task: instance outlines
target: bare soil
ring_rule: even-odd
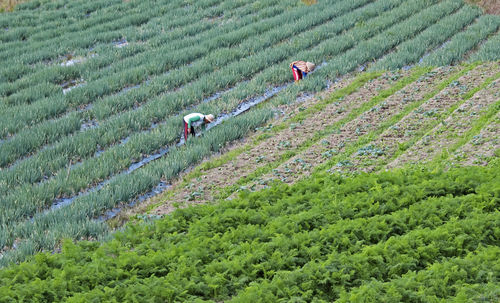
[[[327,161],[332,157],[345,151],[345,147],[367,133],[378,128],[384,122],[394,115],[398,113],[410,104],[419,100],[434,89],[434,85],[449,76],[456,68],[448,68],[450,67],[436,70],[426,76],[419,79],[396,93],[353,120],[341,127],[339,131],[326,137],[307,150],[289,160],[283,164],[272,173],[265,176],[262,178],[273,180],[281,179],[281,181],[288,183],[292,183],[301,178],[310,175],[316,166]],[[332,170],[342,170],[351,164],[348,163],[339,163],[332,168]],[[364,95],[365,101],[368,101],[370,96]]]
[[[468,0],[468,2],[479,6],[488,14],[493,14],[500,15],[500,1],[498,0]]]
[[[221,189],[234,185],[243,178],[264,167],[272,172],[258,176],[240,189],[258,190],[266,187],[273,181],[292,183],[311,174],[318,165],[325,163],[337,155],[348,156],[349,161],[331,162],[330,171],[369,171],[381,168],[397,154],[402,146],[408,149],[386,167],[394,167],[410,162],[420,162],[431,159],[439,153],[442,147],[450,146],[459,140],[462,136],[491,104],[499,100],[500,79],[496,81],[467,100],[449,116],[449,109],[461,101],[463,96],[500,70],[500,64],[496,62],[480,65],[455,81],[389,128],[364,147],[367,153],[357,152],[342,155],[350,144],[369,132],[378,129],[388,120],[436,89],[439,83],[463,67],[459,66],[438,68],[420,78],[337,129],[329,128],[329,133],[324,132],[325,128],[339,121],[364,103],[369,101],[382,90],[391,87],[396,78],[410,74],[399,75],[388,73],[367,83],[357,91],[340,100],[333,100],[321,111],[306,117],[301,123],[292,123],[286,128],[255,144],[256,136],[263,135],[270,126],[263,128],[253,135],[227,148],[224,152],[246,147],[245,151],[238,154],[230,161],[217,167],[201,171],[200,176],[186,181],[182,177],[175,181],[167,194],[156,196],[128,212],[125,216],[144,211],[149,205],[158,205],[150,213],[161,215],[170,213],[177,208],[200,203],[210,203],[216,200]],[[499,147],[500,113],[477,137],[458,150],[452,157],[453,162],[465,164],[484,164],[484,159],[492,156]],[[330,95],[333,91],[347,86],[354,78],[347,78],[336,83],[326,91],[300,103],[281,107],[284,114],[271,123],[277,125]],[[273,170],[268,165],[281,161],[288,152],[299,152]],[[373,150],[382,152],[372,154]],[[318,136],[320,130],[324,135]],[[230,198],[237,194],[237,190]]]
[[[452,164],[465,166],[480,165],[487,165],[490,159],[495,156],[495,153],[498,153],[500,149],[500,113],[495,116],[492,122],[483,129],[482,129],[480,133],[456,152],[452,157]]]
[[[443,150],[458,141],[487,108],[491,104],[498,100],[495,96],[497,90],[496,84],[477,93],[454,111],[451,115],[433,129],[403,154],[387,166],[389,168],[395,167],[407,163],[424,163],[429,161],[439,154]],[[421,113],[428,112],[431,108],[435,108],[438,114],[450,107],[460,100],[460,96],[466,93],[473,88],[480,84],[487,78],[492,76],[500,71],[500,66],[496,63],[492,63],[483,65],[473,70],[459,79],[456,84],[444,90],[429,102],[427,107],[422,107]],[[420,118],[424,120],[425,116]]]

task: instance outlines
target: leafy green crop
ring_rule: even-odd
[[[434,170],[430,167],[409,168],[373,174],[361,174],[351,178],[321,173],[291,186],[276,184],[265,190],[253,193],[244,192],[234,200],[177,210],[164,218],[154,220],[144,217],[144,223],[130,224],[106,243],[64,241],[61,253],[42,253],[19,265],[12,265],[0,271],[0,301],[51,302],[127,301],[176,302],[224,301],[232,302],[311,301],[319,302],[396,301],[415,302],[445,300],[497,300],[499,283],[500,197],[499,163],[486,167],[455,168],[448,171]]]

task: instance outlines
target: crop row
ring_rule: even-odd
[[[10,267],[0,272],[2,299],[35,298],[42,301],[76,298],[85,300],[149,298],[174,301],[214,300],[253,301],[290,300],[294,299],[332,301],[374,282],[389,283],[416,273],[424,274],[436,262],[466,258],[473,262],[492,261],[491,257],[473,258],[493,249],[499,240],[497,202],[490,200],[497,186],[495,168],[453,169],[447,172],[420,169],[386,172],[376,175],[361,175],[354,178],[319,175],[290,187],[279,185],[258,193],[246,194],[233,201],[178,210],[170,216],[153,223],[132,226],[114,236],[112,241],[102,244],[87,242],[76,244],[66,241],[60,254],[39,254],[33,261]],[[418,281],[421,287],[440,282],[431,280]],[[437,275],[436,279],[455,280],[454,276]],[[437,295],[443,298],[450,296],[447,288]],[[482,277],[491,276],[494,271],[490,267]]]
[[[91,101],[90,95],[96,98],[103,98],[103,88],[97,89],[95,93],[89,94],[89,88],[87,85],[84,89],[73,91],[66,97],[60,95],[56,97],[41,99],[34,103],[27,106],[23,105],[11,107],[4,110],[4,114],[2,115],[1,126],[2,137],[19,129],[24,125],[36,123],[45,119],[56,116],[79,104],[85,104]],[[183,37],[180,41],[173,39],[174,43],[162,48],[165,56],[179,56],[186,59],[193,58],[192,56],[185,57],[185,53],[189,51],[189,48],[183,48],[185,41],[191,42],[195,45],[201,40],[205,41],[211,37],[214,39],[213,30],[194,36],[195,40],[184,37],[187,33],[183,32]],[[48,81],[57,82],[61,82],[70,79],[78,79],[81,72],[75,66],[69,67],[59,67],[50,70],[51,77],[57,77],[58,80],[53,79]],[[107,56],[95,58],[84,63],[86,69],[97,71],[102,70],[102,67],[112,63],[114,56]],[[217,29],[220,35],[224,32],[229,32],[250,23],[254,16],[243,16],[237,24]],[[268,17],[281,11],[279,7],[273,6],[268,10],[264,10],[257,15],[262,18]],[[127,73],[118,75],[129,80],[129,85],[137,84],[138,79],[143,79],[144,77],[136,74],[132,77],[128,76],[124,77]],[[120,78],[114,77],[102,79],[110,82]],[[190,62],[181,60],[174,62],[177,64]],[[123,98],[132,98],[131,94],[124,94]],[[126,53],[127,57],[136,53],[135,51]],[[12,113],[16,113],[16,120],[11,119]],[[152,79],[150,85],[152,85],[159,80]],[[182,48],[182,51],[172,52],[173,50]],[[46,78],[45,73],[38,76]],[[112,90],[107,87],[107,94]],[[83,101],[76,101],[81,97]],[[171,52],[167,53],[170,48]],[[129,47],[123,49],[129,49]]]
[[[222,105],[223,104],[228,101],[222,101]],[[229,100],[233,99],[234,98],[229,98]],[[175,120],[173,123],[175,124]],[[257,84],[259,82],[258,80]],[[251,90],[252,89],[248,90],[251,91]],[[15,197],[15,195],[12,196]],[[234,103],[234,100],[233,101]]]
[[[47,164],[53,165],[58,162],[64,166],[67,161],[68,151],[74,150],[79,158],[92,155],[96,152],[96,143],[103,147],[119,140],[124,136],[129,135],[135,130],[142,128],[149,128],[152,121],[165,120],[168,114],[173,114],[189,105],[183,102],[192,102],[198,100],[179,100],[183,96],[181,90],[164,101],[160,99],[154,100],[146,104],[145,108],[148,108],[148,112],[140,111],[131,111],[109,120],[109,122],[101,124],[100,128],[87,131],[79,135],[82,139],[75,143],[75,138],[67,138],[67,143],[56,149],[53,148],[48,151],[43,151],[32,158],[18,164],[3,175],[13,181],[22,178],[21,171],[28,171],[49,172],[51,171]],[[264,69],[267,72],[259,74],[252,84],[243,83],[238,86],[239,88],[232,91],[223,98],[225,102],[236,103],[252,94],[252,88],[256,94],[263,93],[269,84],[275,82],[275,72]],[[332,33],[339,32],[354,23],[349,18],[359,18],[365,10],[358,11],[343,18],[339,18],[339,23],[333,23],[322,32],[328,35]],[[51,157],[35,166],[44,169],[42,170],[36,169],[32,166],[35,160],[42,157]],[[298,50],[300,46],[310,45],[313,41],[309,40],[303,40],[302,44],[295,46]],[[197,93],[199,98],[203,97],[202,93],[198,90],[191,90],[190,94]],[[215,93],[217,89],[224,88],[224,85],[210,90],[206,89],[210,93]],[[286,76],[282,75],[282,82],[287,81],[290,75],[286,72]],[[171,128],[169,133],[177,133],[178,126],[174,128]],[[139,121],[139,128],[130,122]],[[116,132],[117,129],[124,129],[120,134]],[[57,160],[58,154],[61,154],[61,160]],[[70,147],[78,145],[78,149]],[[33,183],[33,179],[24,179],[32,181]],[[201,112],[203,108],[198,108]],[[323,51],[329,51],[327,48]],[[252,64],[246,66],[252,67]],[[30,178],[35,177],[32,174]],[[151,106],[152,102],[155,107]],[[112,139],[109,135],[113,135]],[[7,179],[2,177],[3,180]]]
[[[175,1],[170,3],[165,2],[157,7],[152,7],[147,3],[131,3],[125,4],[119,11],[113,6],[96,18],[86,18],[67,27],[54,27],[49,31],[56,31],[70,39],[60,46],[49,44],[55,42],[58,35],[45,41],[32,41],[28,40],[24,33],[20,30],[16,39],[28,41],[20,47],[15,47],[8,49],[1,54],[0,58],[6,59],[14,50],[25,51],[30,44],[33,48],[33,55],[28,52],[16,58],[17,63],[32,64],[44,60],[49,60],[64,54],[64,49],[70,47],[73,49],[87,49],[92,46],[95,42],[101,40],[97,37],[104,37],[110,33],[119,33],[115,30],[121,29],[127,29],[133,26],[138,26],[146,22],[150,17],[157,17],[165,13],[170,9],[174,9],[183,3]],[[74,32],[79,32],[85,36],[78,37],[83,41],[79,42]],[[94,40],[87,36],[92,34],[97,35]],[[115,35],[116,40],[121,36]],[[52,50],[51,54],[47,50]],[[41,32],[42,35],[47,32]]]
[[[201,7],[203,8],[202,12],[199,12],[190,16],[181,15],[181,18],[174,15],[178,14],[185,13],[183,9],[179,8],[178,11],[174,10],[170,13],[176,18],[172,19],[169,19],[169,23],[164,24],[165,27],[174,31],[165,35],[169,38],[178,32],[174,30],[180,27],[188,33],[189,33],[193,26],[185,26],[192,23],[197,17],[202,18],[205,16],[209,16],[220,11],[221,10],[235,8],[241,2],[237,2],[231,6],[227,4],[221,4],[210,7]],[[92,67],[103,67],[106,62],[114,62],[116,52],[116,47],[109,45],[102,46],[98,44],[93,46],[93,50],[89,53],[89,49],[85,47],[81,54],[70,47],[64,54],[68,54],[69,53],[76,57],[81,56],[85,57],[94,54],[100,55],[98,58],[91,61],[99,61],[90,66]],[[51,72],[55,67],[51,64],[48,66],[44,64],[38,64],[31,71],[31,75],[20,79],[8,85],[4,85],[2,94],[10,95],[13,92],[17,92],[21,88],[26,87],[26,82],[37,79],[43,80],[42,75],[45,74],[51,74]],[[212,0],[208,2],[202,2],[198,5],[203,5],[208,6],[214,4]],[[42,48],[40,52],[43,54],[53,51]],[[34,51],[30,52],[30,56],[36,56],[39,52]],[[86,76],[86,71],[84,68],[79,76]],[[58,59],[55,59],[61,55],[57,55],[51,63],[56,63]],[[126,52],[130,55],[135,54],[130,49]],[[128,33],[123,33],[122,31],[121,35],[127,34],[127,38],[130,39]],[[202,26],[207,22],[201,22]],[[58,69],[59,71],[63,71],[65,69]],[[156,35],[161,35],[157,31]],[[106,33],[108,34],[112,31],[108,31]],[[158,16],[154,18],[162,18]],[[195,27],[199,29],[201,27]],[[99,64],[98,66],[94,64]]]
[[[8,215],[4,218],[22,218],[26,211],[26,207],[33,210],[42,205],[52,201],[57,196],[64,193],[69,194],[76,192],[110,174],[115,173],[130,165],[130,160],[138,157],[142,154],[151,153],[165,145],[173,143],[178,137],[179,122],[181,117],[177,116],[173,119],[169,119],[167,123],[153,130],[138,134],[134,136],[123,146],[117,146],[106,151],[98,157],[85,161],[82,165],[67,173],[65,168],[60,172],[57,177],[50,182],[41,183],[41,186],[24,186],[3,199],[6,207],[3,211],[8,211],[8,204],[13,206],[11,211],[15,211],[18,215],[12,216]],[[230,110],[239,104],[238,94],[244,93],[245,94],[252,90],[253,85],[264,83],[264,74],[255,79],[243,89],[233,91],[229,94],[225,95],[209,104],[205,103],[198,110],[202,112],[219,112]],[[5,201],[17,201],[21,196],[33,202],[25,201],[24,206],[14,203],[8,203]],[[71,186],[72,180],[78,181]],[[304,41],[300,35],[298,38]],[[19,179],[19,176],[12,176]],[[385,3],[391,3],[391,0]],[[345,16],[350,19],[351,16]]]
[[[500,60],[500,52],[498,51],[500,48],[500,32],[497,32],[494,36],[489,39],[480,47],[478,51],[470,56],[469,61],[495,61]]]
[[[137,30],[138,22],[132,22],[129,20],[123,20],[119,22],[111,21],[107,23],[97,23],[100,25],[85,32],[85,39],[78,35],[68,34],[67,44],[63,45],[57,43],[47,44],[48,47],[42,48],[38,51],[27,52],[24,58],[16,56],[17,64],[8,68],[4,75],[10,79],[16,79],[26,72],[33,69],[27,69],[26,64],[30,64],[45,60],[55,59],[63,55],[70,53],[76,55],[87,56],[90,47],[93,47],[102,54],[105,55],[112,53],[115,48],[109,44],[107,47],[100,47],[102,42],[107,44],[115,40],[121,39],[124,36],[133,37],[133,32]],[[169,29],[171,24],[179,26],[186,25],[185,19],[196,17],[195,12],[191,17],[167,19],[169,22],[164,26]],[[145,22],[144,18],[149,18],[146,10],[135,15],[126,15],[123,19],[137,18]],[[198,3],[200,9],[208,9],[212,4],[216,4],[221,1],[208,0]],[[185,10],[179,9],[178,11],[172,10],[172,15],[177,17],[184,16]],[[225,7],[238,6],[240,2],[234,2],[234,5],[228,4],[219,6],[219,12]],[[156,11],[152,11],[151,18],[161,18],[161,14]],[[37,64],[33,70],[37,70],[45,68],[45,64]],[[161,8],[167,11],[171,8],[168,5]],[[210,9],[207,11],[215,13],[218,11]],[[160,29],[154,33],[158,34],[163,31]],[[145,34],[143,38],[150,36]],[[59,46],[56,50],[54,45]],[[105,14],[109,16],[114,14]],[[61,37],[56,38],[61,40]]]
[[[497,261],[500,257],[500,249],[496,246],[481,247],[475,252],[468,253],[465,257],[451,258],[433,264],[424,270],[416,272],[411,271],[396,279],[386,282],[373,280],[364,284],[360,287],[352,289],[348,292],[341,294],[338,302],[360,302],[364,300],[383,301],[427,302],[439,299],[445,299],[449,302],[482,301],[493,302],[500,297],[498,291],[498,277],[495,273],[500,271]],[[425,282],[425,288],[421,287]]]
[[[14,228],[8,227],[9,231],[16,230],[9,238],[13,237],[23,238],[28,235],[38,234],[42,233],[40,227],[51,231],[56,230],[63,230],[66,226],[64,222],[77,222],[75,216],[80,218],[90,211],[99,213],[100,209],[96,209],[91,201],[98,203],[104,203],[111,206],[119,201],[127,201],[122,197],[110,196],[110,189],[106,188],[96,193],[92,193],[76,200],[68,207],[64,207],[51,212],[47,215],[39,214],[34,217],[35,224],[26,222]],[[127,194],[130,198],[143,191],[151,188],[152,184],[138,184],[141,182],[136,182],[124,187],[120,185],[120,191]],[[110,182],[118,186],[119,182],[126,182],[123,180],[130,180],[134,178],[132,174],[128,176],[120,176],[120,178],[115,178]],[[437,11],[444,15],[450,2],[437,5],[441,10],[434,7],[427,10]],[[426,13],[424,12],[417,14],[406,22],[412,23],[421,18],[421,14]],[[47,240],[44,246],[38,247],[47,247],[47,244],[58,242],[54,237],[53,233],[51,240]],[[137,171],[141,173],[150,169],[153,165],[162,162],[156,162],[147,166],[143,169]],[[78,211],[75,211],[76,205],[80,205],[80,207],[88,207],[87,212],[80,208]],[[26,245],[33,245],[37,239],[30,238]],[[34,232],[33,228],[39,230],[39,232]],[[439,18],[437,13],[433,18]],[[80,201],[88,201],[85,203],[80,203]],[[48,238],[37,238],[46,240]],[[96,195],[102,198],[95,198]],[[90,197],[95,197],[89,201]],[[84,229],[79,231],[84,233]],[[407,32],[406,35],[411,35]],[[113,200],[118,198],[120,200]],[[405,35],[404,31],[402,34]]]
[[[479,8],[474,8],[467,6],[465,6],[455,14],[447,16],[434,25],[430,27],[413,39],[404,43],[399,46],[396,51],[386,56],[380,60],[371,67],[372,70],[389,69],[399,69],[408,64],[417,62],[424,55],[426,51],[430,50],[434,47],[444,42],[450,37],[465,26],[469,24],[480,15],[481,11]]]
[[[440,142],[440,148],[444,149],[446,144],[444,140],[431,140],[426,133],[441,123],[445,124],[449,117],[456,109],[473,96],[478,99],[480,97],[474,94],[479,91],[484,94],[489,92],[481,90],[499,76],[494,77],[495,69],[490,65],[486,64],[480,66],[469,72],[462,77],[455,80],[443,90],[431,98],[427,100],[407,116],[388,128],[377,138],[359,149],[351,158],[353,169],[378,169],[399,158],[408,149],[412,150],[415,143],[422,139],[429,144],[432,142]],[[368,149],[378,148],[378,154],[364,155],[360,151]],[[415,99],[408,93],[404,96],[405,100]],[[452,84],[460,82],[464,88],[460,89]],[[487,77],[494,75],[481,83],[483,77]],[[394,162],[389,165],[395,167]],[[423,153],[418,152],[421,157]]]
[[[90,192],[75,199],[70,205],[34,215],[30,220],[7,226],[3,225],[0,234],[0,242],[11,247],[15,238],[21,240],[16,249],[4,255],[4,260],[9,260],[10,256],[18,260],[23,259],[37,251],[53,249],[62,238],[70,237],[76,239],[83,238],[98,238],[107,232],[106,224],[94,220],[105,211],[125,201],[130,201],[138,195],[149,190],[163,179],[170,179],[174,177],[181,171],[223,147],[227,142],[241,138],[271,117],[273,113],[267,109],[262,109],[233,118],[222,124],[208,131],[200,138],[196,140],[191,140],[185,145],[179,148],[172,146],[166,155],[142,168],[129,174],[124,173],[114,178],[101,190]]]
[[[326,75],[333,76],[341,75],[353,70],[357,67],[364,64],[375,60],[379,58],[401,43],[412,38],[420,32],[438,20],[460,8],[463,3],[451,1],[443,1],[436,5],[429,7],[418,13],[418,15],[408,19],[371,38],[367,33],[370,32],[364,29],[358,29],[357,35],[351,37],[362,41],[354,48],[350,49],[331,59],[329,63],[319,71],[312,74],[311,77],[299,85],[292,87],[283,98],[295,98],[300,92],[310,90],[314,91],[319,83]],[[342,48],[351,42],[346,36],[346,39],[339,39],[337,43],[330,47]],[[391,18],[381,18],[380,22],[387,22]]]
[[[438,66],[452,64],[456,63],[463,58],[466,53],[486,38],[492,33],[497,31],[500,26],[500,17],[491,15],[484,15],[479,18],[476,23],[470,26],[464,31],[459,33],[452,37],[446,45],[430,54],[419,63],[422,65]]]
[[[319,171],[329,169],[338,168],[339,164],[350,159],[349,157],[371,142],[385,131],[399,122],[410,113],[418,108],[439,93],[451,83],[471,70],[477,65],[473,64],[466,67],[437,84],[435,88],[426,93],[423,97],[416,100],[393,113],[389,116],[380,124],[379,124],[373,129],[358,137],[357,140],[346,145],[342,153],[331,158],[315,168],[315,171]]]
[[[10,159],[15,160],[14,154],[20,156],[24,154],[28,151],[33,150],[37,147],[45,144],[53,142],[63,136],[80,129],[79,123],[83,117],[83,113],[72,113],[58,120],[48,121],[29,129],[24,130],[16,136],[4,143],[5,154],[9,154]],[[238,54],[237,50],[224,52],[222,50],[216,52],[211,56],[205,60],[200,60],[195,66],[194,74],[186,74],[188,67],[184,67],[177,71],[184,73],[185,77],[179,77],[181,74],[172,73],[158,80],[164,79],[163,85],[169,84],[165,81],[170,80],[171,85],[164,87],[157,82],[150,84],[155,86],[149,89],[149,93],[158,94],[160,90],[177,87],[192,79],[198,75],[203,68],[210,70],[216,69],[217,63],[223,64],[225,60],[231,61],[237,59],[236,55]],[[63,110],[72,103],[60,98],[60,102],[52,103],[48,109],[43,107],[46,102],[42,105],[41,111],[49,110],[50,111],[54,110],[58,111]],[[79,98],[75,97],[74,100],[86,101],[89,98]],[[216,59],[222,52],[226,55],[221,59]],[[87,91],[82,91],[84,95],[89,95]],[[121,97],[128,98],[132,96],[129,95]],[[6,122],[13,121],[9,118]],[[28,117],[34,114],[27,114]],[[242,50],[240,53],[245,54]],[[17,124],[22,126],[22,123]]]
[[[350,152],[343,152],[340,154],[332,157],[330,161],[326,161],[324,165],[319,165],[316,170],[325,170],[337,165],[347,158],[341,156],[347,154],[349,155],[355,152],[365,144],[369,143],[377,133],[386,129],[394,123],[413,110],[418,104],[405,109],[402,113],[390,119],[376,115],[373,118],[384,121],[389,120],[372,133],[365,135],[363,140],[357,140],[352,144],[343,141],[346,134],[354,138],[358,137],[356,129],[356,125],[360,125],[362,132],[367,131],[363,128],[364,112],[368,114],[371,110],[384,106],[386,98],[391,97],[395,92],[410,89],[413,85],[407,88],[405,86],[414,81],[426,72],[423,70],[416,70],[411,77],[404,78],[389,89],[380,92],[380,94],[353,111],[347,116],[339,121],[325,127],[320,131],[316,132],[312,141],[305,144],[288,153],[285,157],[251,173],[222,189],[217,196],[225,198],[234,193],[241,186],[254,187],[250,182],[258,182],[261,178],[263,174],[270,173],[272,169],[276,169],[286,163],[294,162],[302,156],[307,158],[311,156],[313,161],[323,157],[321,153],[308,153],[312,144],[318,145],[323,151],[322,145],[319,141],[323,139],[330,144],[332,139],[337,138],[336,143],[340,143]],[[415,90],[422,91],[422,100],[427,100],[440,91],[453,81],[476,66],[472,65],[463,69],[450,77],[438,85],[436,89],[431,86],[432,91],[422,90],[421,84],[415,86]],[[342,135],[336,136],[338,130],[345,125],[350,125]],[[430,73],[424,77],[433,77],[433,73]],[[296,170],[294,176],[302,172]],[[349,123],[356,119],[355,124]],[[370,129],[374,126],[369,124]],[[416,97],[419,101],[421,97]],[[365,139],[368,137],[372,139]]]
[[[141,96],[143,100],[166,90],[176,88],[202,76],[204,72],[212,72],[218,68],[237,60],[248,54],[249,49],[239,48],[214,50],[208,57],[198,60],[191,65],[173,71],[157,79],[143,90],[134,93],[135,97]],[[51,143],[68,133],[62,127],[59,134],[56,125],[72,125],[83,118],[83,114],[74,115],[70,114],[58,120],[48,121],[42,124],[47,127],[45,132],[38,126],[25,130],[4,143],[5,154],[11,159],[6,161],[4,165],[29,152],[45,144]],[[50,107],[56,107],[58,111],[65,111],[69,106],[84,105],[103,94],[105,89],[109,93],[113,88],[110,84],[114,82],[114,88],[119,89],[131,82],[141,81],[149,72],[144,73],[144,68],[140,67],[126,76],[121,74],[103,79],[104,82],[97,82],[90,88],[86,86],[81,89],[75,89],[76,93],[67,95]],[[163,59],[170,64],[177,64],[176,60],[189,62],[197,57],[199,53],[182,56],[176,59],[175,53]],[[276,44],[291,34],[299,32],[302,27],[293,27],[281,36],[274,36]],[[244,39],[244,34],[239,37],[230,33],[238,42],[248,46],[252,38]],[[155,73],[160,73],[166,67],[157,60],[156,67],[149,70],[155,69]],[[130,94],[117,97],[120,100],[127,99],[135,103],[141,101],[136,98],[132,99]],[[286,15],[275,19],[274,24],[282,24],[288,20]],[[272,27],[266,25],[254,28],[253,33],[257,30],[268,30]],[[259,43],[254,47],[254,51],[262,51],[262,45],[268,41]],[[73,132],[81,128],[76,126],[67,131]],[[146,90],[147,95],[143,95]],[[273,32],[268,35],[272,36]]]
[[[32,82],[53,82],[62,83],[61,79],[69,80],[63,77],[71,70],[75,70],[79,73],[75,78],[83,78],[89,81],[104,77],[124,67],[122,61],[127,57],[133,56],[143,52],[161,49],[165,52],[169,50],[184,48],[213,37],[216,26],[221,34],[239,25],[242,20],[227,23],[204,21],[208,17],[218,14],[222,11],[226,11],[225,18],[230,18],[234,13],[241,18],[248,19],[247,15],[253,15],[253,18],[266,18],[264,13],[269,7],[282,8],[286,5],[287,1],[268,1],[262,9],[256,12],[250,5],[242,5],[238,2],[232,3],[224,2],[218,5],[203,9],[191,15],[183,15],[187,12],[181,8],[179,12],[175,10],[170,13],[174,18],[162,22],[161,26],[170,30],[162,34],[162,29],[158,29],[150,34],[142,36],[136,39],[126,32],[126,38],[131,44],[123,48],[117,48],[111,45],[97,46],[91,51],[86,50],[82,57],[74,56],[84,62],[79,64],[62,68],[58,65],[43,66],[29,76],[12,83],[6,84],[2,87],[2,94],[9,95]],[[160,37],[169,41],[160,45],[155,45],[154,38]],[[95,55],[91,61],[84,57]],[[151,23],[162,17],[158,17],[150,20]],[[199,19],[203,20],[195,23],[193,21]],[[110,68],[111,64],[119,67]],[[125,67],[131,67],[129,62]],[[45,81],[44,75],[49,76]],[[197,36],[196,41],[192,36]],[[174,16],[181,13],[181,16]],[[135,43],[134,40],[140,40]]]
[[[89,3],[82,1],[76,1],[69,3],[66,1],[53,1],[49,4],[48,2],[35,10],[30,10],[22,9],[23,4],[17,6],[16,12],[11,14],[3,14],[0,18],[0,27],[7,28],[14,28],[19,27],[34,28],[41,31],[45,30],[49,27],[57,24],[56,21],[69,22],[63,19],[79,18],[83,19],[86,15],[101,10],[105,10],[118,4],[124,5],[121,1],[117,0],[102,2],[97,1]],[[40,20],[44,20],[46,22],[40,22]],[[64,10],[60,10],[60,8],[64,8]]]

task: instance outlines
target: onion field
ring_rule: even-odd
[[[107,239],[111,230],[107,220],[116,216],[122,207],[140,204],[144,196],[165,190],[183,173],[206,158],[225,150],[230,143],[247,137],[269,121],[280,116],[280,108],[294,105],[298,98],[335,87],[351,74],[362,72],[350,87],[354,90],[379,77],[405,79],[411,83],[423,75],[431,76],[434,67],[453,64],[447,72],[457,77],[445,83],[459,88],[468,80],[460,77],[476,71],[484,72],[484,79],[471,73],[471,83],[460,97],[464,104],[480,90],[492,95],[490,86],[498,83],[498,62],[500,58],[500,17],[485,14],[478,8],[457,0],[327,0],[308,5],[296,0],[236,1],[211,0],[191,1],[170,0],[126,1],[37,0],[18,5],[15,11],[0,14],[0,260],[2,266],[21,261],[41,251],[51,252],[60,250],[62,239],[86,240]],[[341,148],[329,146],[328,163],[351,170],[351,164],[358,163],[368,170],[381,166],[369,159],[357,159],[356,155],[377,155],[378,147],[363,139],[351,147],[352,153],[341,153]],[[183,141],[182,116],[192,112],[211,113],[217,118],[202,135]],[[386,166],[397,158],[409,164],[423,150],[416,147],[420,137],[388,147],[382,152],[395,157],[382,160]],[[220,183],[214,197],[229,197],[241,188],[267,186],[254,178],[242,181],[231,176],[235,182]],[[288,64],[295,60],[313,61],[319,67],[304,80],[295,84]],[[259,178],[269,173],[285,179],[284,166],[289,160],[300,166],[305,164],[287,153],[276,166],[260,173]],[[488,109],[484,123],[471,125],[478,133],[493,121],[498,111],[498,102],[482,106]],[[373,123],[358,133],[380,135],[391,126]],[[431,121],[420,129],[427,135],[437,137],[440,133]],[[304,142],[296,142],[297,152],[309,150],[313,143],[303,135]],[[428,116],[457,109],[451,103],[447,109],[424,109]],[[381,70],[398,70],[405,75],[382,76]],[[351,120],[342,121],[324,128],[332,132]],[[283,153],[290,147],[290,140],[280,140]],[[394,92],[387,81],[387,99]],[[402,114],[418,108],[398,108]],[[377,99],[368,105],[377,106],[385,101]],[[407,158],[393,156],[407,150]],[[202,190],[188,192],[195,199]],[[485,66],[477,61],[494,61]],[[457,150],[471,141],[464,140]]]

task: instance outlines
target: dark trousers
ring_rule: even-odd
[[[189,136],[188,129],[188,123],[186,123],[183,119],[184,125],[184,137],[187,142],[188,134]],[[194,126],[191,126],[190,129],[191,130],[190,134],[193,136],[195,136],[195,133]]]

